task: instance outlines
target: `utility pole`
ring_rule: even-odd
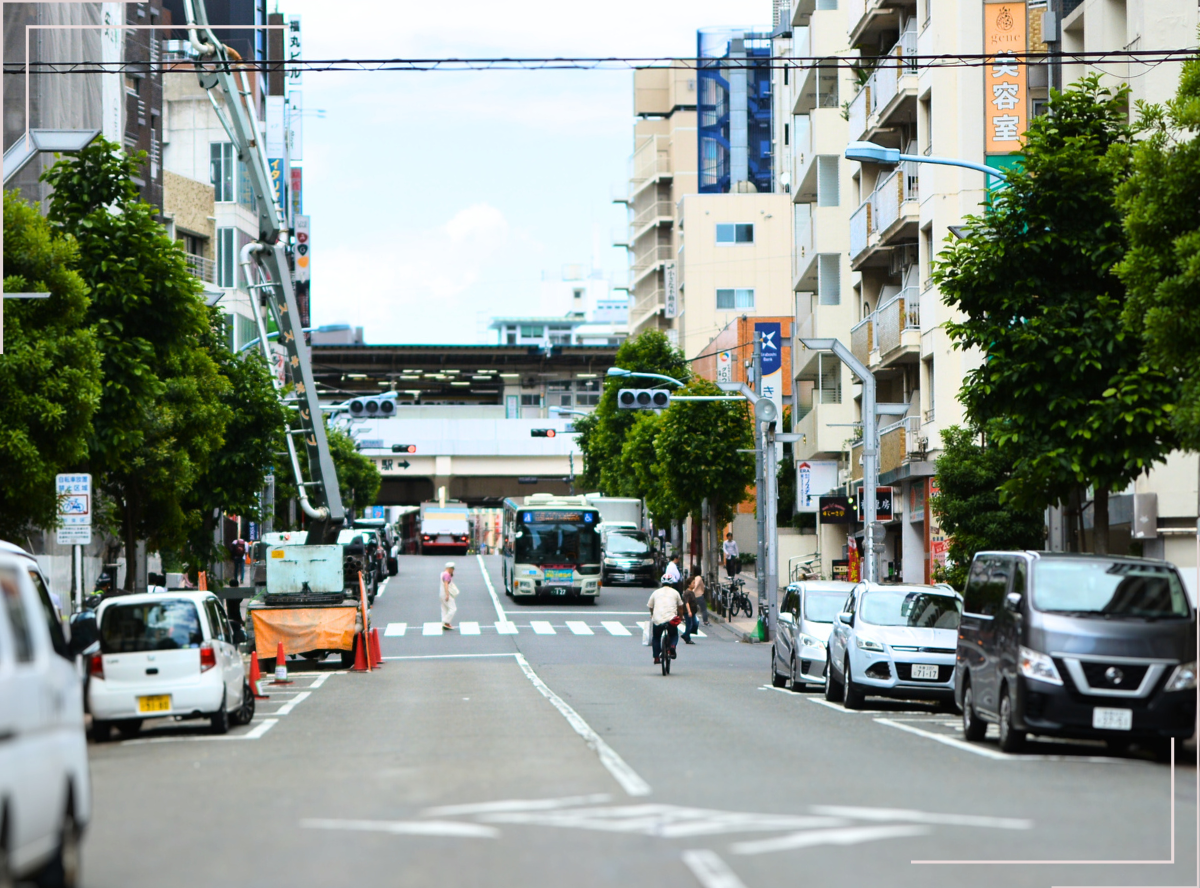
[[[765,505],[766,517],[766,553],[763,574],[765,583],[767,608],[766,621],[766,641],[775,639],[778,609],[778,531],[777,527],[778,499],[776,434],[770,422],[763,422],[761,458],[764,464],[764,486],[767,492]],[[760,602],[762,596],[760,585]]]
[[[756,471],[756,533],[757,539],[756,562],[756,579],[760,609],[765,598],[766,581],[765,566],[767,558],[767,514],[768,510],[763,440],[764,438],[763,425],[756,416],[754,422]],[[756,330],[754,340],[751,383],[756,394],[761,398],[761,379],[762,359],[761,340]]]

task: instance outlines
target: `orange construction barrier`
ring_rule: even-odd
[[[251,655],[249,680],[253,694],[256,699],[269,699],[269,696],[260,693],[259,683],[262,679],[260,666],[257,651],[253,651]]]
[[[378,629],[373,627],[369,633],[369,642],[372,660],[372,666],[376,668],[381,666],[383,662],[381,652]]]
[[[286,656],[283,642],[279,641],[277,647],[275,671],[275,679],[270,683],[273,685],[284,685],[294,683],[288,679],[287,674]]]
[[[354,644],[355,656],[355,663],[352,672],[370,672],[370,666],[365,651],[365,645],[363,642],[365,633],[355,636]]]

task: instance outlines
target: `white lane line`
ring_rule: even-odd
[[[248,732],[237,739],[257,740],[267,733],[277,722],[276,718],[265,719]]]
[[[940,743],[993,760],[1012,762],[1062,762],[1149,765],[1153,763],[1135,759],[1129,759],[1106,756],[1022,754],[1007,754],[983,745],[972,743],[953,737],[928,731],[887,718],[875,718],[876,723],[882,724],[934,740]]]
[[[930,833],[929,827],[915,825],[899,826],[849,827],[799,832],[773,839],[746,841],[734,844],[731,849],[735,854],[750,855],[830,844],[849,845],[892,838],[910,837]]]
[[[495,627],[499,635],[514,635],[518,634],[518,630],[516,624],[506,620],[502,621],[498,621],[495,623]]]
[[[323,673],[318,675],[311,685],[309,687],[312,689],[320,688],[332,673]]]
[[[566,621],[567,628],[575,635],[594,635],[593,631],[585,622],[579,621]]]
[[[811,702],[825,706],[843,714],[851,715],[872,714],[877,714],[863,710],[846,710],[843,706],[827,701],[820,697],[810,696],[806,698]]]
[[[495,609],[499,622],[508,622],[508,618],[502,606],[490,577],[484,560],[482,555],[477,555],[477,559],[482,575]]]
[[[905,821],[918,824],[964,826],[999,829],[1020,830],[1027,830],[1034,828],[1034,822],[1027,819],[1010,818],[957,814],[928,813],[909,809],[899,809],[819,805],[811,808],[814,813],[855,820],[892,821]]]
[[[549,688],[532,669],[522,654],[517,653],[513,655],[521,669],[542,695],[546,697],[560,712],[572,727],[597,754],[602,764],[630,796],[650,795],[651,788],[587,723],[578,713]]]
[[[496,653],[448,654],[424,655],[394,656],[386,656],[382,658],[385,661],[396,661],[417,660],[440,659],[479,658],[508,657],[513,656],[512,652],[500,652]]]
[[[406,632],[408,624],[403,622],[392,622],[387,624],[384,635],[386,637],[403,637]]]
[[[532,609],[521,607],[521,614],[551,614],[560,616],[575,615],[600,616],[645,616],[647,612],[643,610],[631,612],[610,611],[593,608],[584,611],[559,609],[543,610]]]
[[[251,730],[244,734],[210,735],[197,734],[174,737],[162,737],[142,738],[122,741],[117,745],[135,745],[161,743],[198,741],[230,741],[253,740],[259,739],[279,721],[273,717],[264,719]]]
[[[300,821],[300,827],[308,829],[381,832],[393,834],[429,836],[487,838],[498,838],[501,832],[496,828],[482,825],[447,821],[389,821],[308,819]]]
[[[288,715],[299,703],[311,696],[311,692],[304,691],[286,703],[278,710],[271,715],[276,716]]]
[[[543,811],[587,805],[602,804],[612,799],[609,794],[593,794],[553,799],[525,800],[511,800],[473,804],[434,807],[422,811],[422,816],[437,817],[500,813],[523,811]]]
[[[683,852],[682,857],[683,862],[703,888],[745,888],[744,884],[720,857],[713,851],[705,849],[691,849]]]
[[[546,621],[531,621],[530,625],[535,634],[544,635],[555,635],[556,631],[550,623]]]
[[[631,634],[625,626],[619,622],[615,621],[602,621],[601,625],[608,631],[610,635],[617,636],[630,636]]]
[[[378,589],[376,594],[376,598],[383,596],[385,592],[390,581],[390,577],[385,579]]]
[[[423,636],[441,636],[444,630],[442,624],[438,622],[426,622],[423,626]]]
[[[459,625],[459,630],[461,635],[481,635],[479,622],[462,621]]]

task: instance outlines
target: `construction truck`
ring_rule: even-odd
[[[319,657],[335,651],[352,663],[356,641],[369,626],[369,609],[353,559],[348,559],[338,541],[345,515],[303,333],[289,262],[295,240],[277,198],[246,75],[252,66],[219,40],[209,23],[205,0],[183,0],[188,38],[193,49],[197,76],[232,144],[253,193],[259,236],[243,247],[238,261],[248,289],[274,321],[284,353],[285,382],[275,381],[289,415],[285,453],[295,480],[298,502],[308,522],[304,532],[266,535],[254,548],[256,594],[247,608],[259,658],[272,659],[281,641],[286,653]],[[269,365],[274,364],[266,327],[260,307],[254,311],[260,346]],[[307,471],[302,471],[296,441],[305,448]]]

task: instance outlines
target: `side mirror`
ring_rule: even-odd
[[[852,624],[853,615],[847,612],[843,612],[838,614],[838,620],[842,623],[848,625]]]
[[[786,623],[790,625],[795,625],[795,620],[793,614],[782,610],[778,615],[779,622]]]
[[[1022,597],[1019,593],[1011,592],[1006,595],[1004,605],[1007,610],[1013,613],[1020,613],[1022,601]]]

